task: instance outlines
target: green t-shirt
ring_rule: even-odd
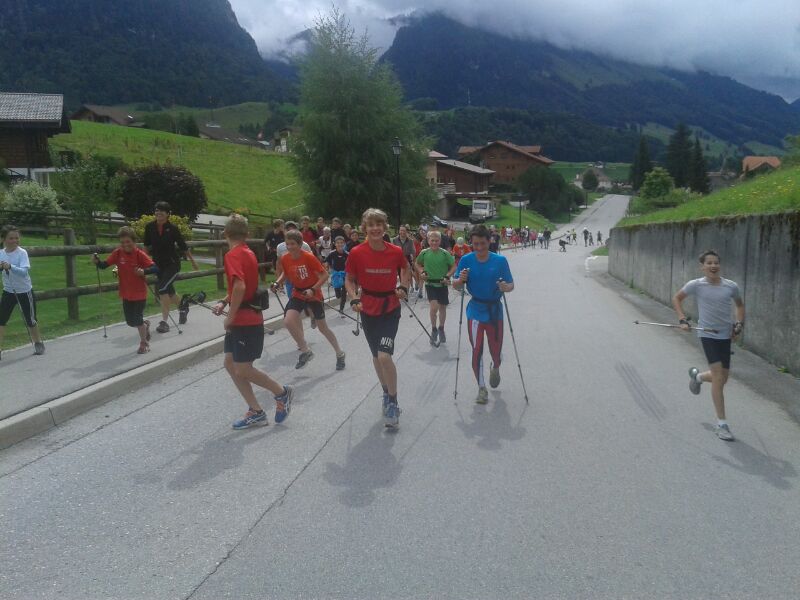
[[[440,248],[439,250],[433,251],[429,248],[425,248],[419,255],[415,261],[427,272],[429,280],[439,280],[445,277],[450,268],[455,262],[454,256],[447,251]],[[442,287],[442,283],[427,283],[434,287]]]

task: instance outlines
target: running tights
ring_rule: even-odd
[[[501,362],[501,356],[503,337],[503,321],[499,320],[491,322],[481,322],[476,320],[468,319],[468,329],[470,342],[473,348],[472,361],[472,368],[479,386],[485,386],[483,363],[484,334],[488,342],[489,351],[492,361],[494,367],[499,367]]]

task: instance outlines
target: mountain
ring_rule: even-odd
[[[738,146],[752,142],[780,146],[786,134],[800,130],[800,112],[777,96],[750,88],[731,79],[704,72],[688,73],[668,69],[637,65],[582,51],[561,49],[546,42],[508,38],[463,25],[440,14],[411,17],[399,30],[392,45],[382,58],[392,64],[403,86],[408,99],[433,99],[440,109],[468,106],[501,107],[574,114],[597,124],[621,128],[652,123],[673,127],[680,121],[704,129],[713,135]]]
[[[282,78],[271,70],[259,54],[255,42],[239,24],[228,0],[69,0],[4,0],[0,16],[0,89],[7,91],[63,92],[70,108],[82,103],[111,104],[145,101],[193,106],[228,105],[250,100],[281,100],[287,88]]]

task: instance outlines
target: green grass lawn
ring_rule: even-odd
[[[188,114],[194,117],[199,126],[209,122],[215,122],[225,129],[237,132],[240,125],[247,124],[262,124],[270,117],[271,111],[268,102],[246,102],[239,104],[221,107],[213,109],[182,106],[178,105],[164,109],[160,112],[171,114],[176,117],[181,114]],[[120,105],[116,108],[121,108],[130,112],[139,118],[148,111],[137,110],[137,103]],[[265,135],[271,136],[274,131],[265,131]]]
[[[800,209],[800,167],[781,168],[770,174],[764,175],[709,195],[698,200],[687,202],[679,206],[639,216],[626,218],[619,222],[620,226],[662,222],[681,222],[704,218],[780,212]]]
[[[286,156],[266,152],[257,148],[184,136],[158,131],[73,121],[71,134],[64,134],[54,137],[51,143],[55,150],[77,150],[83,154],[96,153],[120,157],[127,165],[138,166],[155,163],[183,165],[203,181],[208,197],[210,210],[225,213],[228,207],[235,209],[244,207],[257,214],[280,215],[287,209],[301,204],[303,200],[302,189]]]
[[[487,225],[505,226],[510,225],[516,228],[519,224],[519,209],[513,207],[505,204],[501,204],[499,210],[498,216],[486,222]],[[522,227],[527,226],[538,231],[542,230],[546,225],[553,229],[553,224],[538,212],[522,209]]]
[[[593,251],[591,255],[598,256],[608,256],[609,254],[609,250],[607,246],[601,246]]]
[[[98,295],[83,296],[79,298],[80,320],[68,320],[66,299],[48,300],[37,303],[37,313],[43,337],[49,339],[76,332],[102,326],[104,314],[106,324],[123,321],[121,302],[115,290]],[[31,275],[36,292],[66,287],[63,257],[32,257],[31,262]],[[176,287],[179,294],[205,291],[210,299],[222,297],[224,293],[216,290],[216,277],[210,276],[178,282]],[[7,327],[3,348],[12,348],[30,343],[17,307]],[[78,285],[91,285],[97,283],[96,271],[88,256],[77,256],[76,260]],[[25,234],[23,238],[23,247],[62,245],[63,241],[56,237],[44,238]],[[102,283],[115,282],[110,270],[100,272]],[[146,313],[158,312],[158,307],[151,295]],[[183,263],[183,271],[191,270],[191,263]],[[214,266],[200,263],[200,269],[210,269]]]
[[[576,174],[581,174],[589,168],[588,162],[557,162],[549,167],[549,168],[561,174],[568,183],[574,182]],[[630,163],[605,163],[604,173],[613,181],[627,181],[630,167]]]

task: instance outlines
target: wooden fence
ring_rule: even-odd
[[[64,232],[64,246],[35,246],[26,248],[29,257],[65,257],[65,279],[66,287],[34,292],[35,299],[39,301],[59,299],[67,299],[69,318],[77,320],[79,316],[79,296],[97,294],[101,292],[118,290],[118,283],[110,283],[78,286],[77,281],[77,257],[103,253],[107,254],[118,248],[118,245],[77,245],[74,229],[66,228]],[[176,277],[177,281],[203,277],[216,276],[217,290],[225,289],[224,266],[223,259],[228,247],[227,241],[223,239],[221,233],[217,228],[211,231],[212,240],[187,241],[188,248],[209,248],[214,252],[215,268],[197,271],[181,272]],[[258,259],[261,278],[265,280],[266,268],[272,264],[265,262],[266,250],[263,239],[249,239],[245,241],[255,253]],[[151,275],[147,281],[152,284],[157,279]]]

